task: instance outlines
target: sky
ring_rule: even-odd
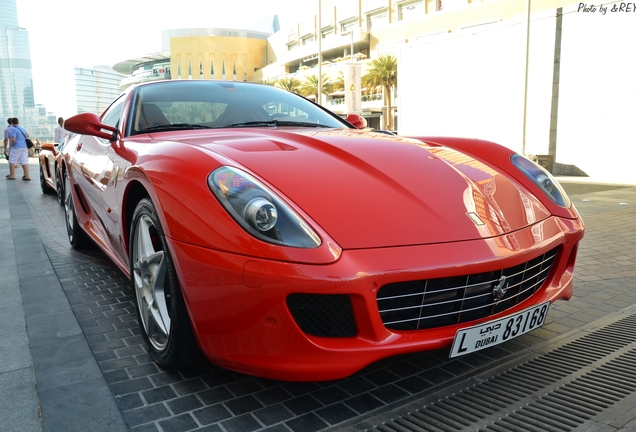
[[[278,13],[282,28],[292,11],[298,8],[318,7],[318,1],[314,0],[112,0],[106,2],[95,2],[83,0],[17,0],[19,26],[28,30],[32,63],[35,103],[44,105],[47,111],[66,118],[76,113],[74,85],[74,66],[93,67],[97,65],[111,66],[125,60],[161,51],[161,31],[171,29],[219,27],[241,28]]]

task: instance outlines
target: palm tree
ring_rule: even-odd
[[[301,82],[294,77],[290,76],[283,78],[279,79],[276,83],[278,86],[286,90],[294,93],[301,94]]]
[[[305,77],[305,81],[301,85],[301,91],[304,96],[314,95],[316,102],[320,104],[319,97],[319,80],[317,75],[310,75]],[[331,84],[326,74],[322,74],[322,93],[325,94],[330,92]]]
[[[343,91],[345,88],[345,81],[344,72],[340,70],[338,77],[331,84],[331,91]]]
[[[276,85],[278,81],[274,79],[261,79],[257,81],[258,83],[267,85],[274,86]]]
[[[368,96],[376,93],[378,89],[377,87],[371,78],[368,74],[366,74],[361,77],[361,84],[363,93]]]
[[[393,130],[392,90],[397,84],[397,59],[392,56],[388,55],[386,56],[380,57],[371,61],[370,67],[367,72],[368,81],[375,86],[379,86],[383,87],[387,101],[387,112],[388,116],[387,121],[387,130]]]

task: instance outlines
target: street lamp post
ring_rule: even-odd
[[[351,60],[352,62],[355,61],[354,56],[354,33],[352,29],[351,32],[351,44],[350,48],[351,52],[350,54],[351,56]]]
[[[526,0],[526,30],[525,63],[524,92],[523,107],[523,115],[522,138],[522,155],[526,156],[526,140],[527,118],[527,110],[528,88],[529,59],[530,33],[531,5],[531,0]]]
[[[354,34],[353,29],[351,29],[348,31],[340,34],[343,36],[350,35],[351,37],[350,50],[351,62],[353,62],[355,61],[353,56],[354,50]]]

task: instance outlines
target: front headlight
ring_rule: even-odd
[[[511,158],[511,162],[530,179],[554,202],[558,205],[568,209],[571,205],[571,202],[562,187],[554,177],[549,172],[539,165],[518,154],[514,154]]]
[[[300,216],[262,183],[247,173],[232,167],[220,167],[211,173],[208,178],[208,185],[215,196],[233,218],[249,233],[259,239],[267,242],[285,246],[304,248],[315,248],[321,245],[321,239]]]

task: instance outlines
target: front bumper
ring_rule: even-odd
[[[573,290],[573,271],[578,243],[583,235],[582,221],[551,217],[530,227],[497,238],[453,243],[361,250],[345,250],[338,261],[327,265],[311,265],[258,259],[199,247],[169,239],[171,249],[194,330],[201,348],[210,361],[232,370],[274,379],[308,381],[328,380],[345,377],[382,358],[399,354],[450,347],[457,330],[482,322],[502,317],[543,302],[571,298]],[[463,323],[419,330],[389,330],[383,323],[378,308],[377,291],[386,284],[417,280],[477,274],[517,266],[556,248],[558,252],[546,281],[533,295],[506,310],[487,317]],[[349,298],[357,332],[351,337],[328,337],[312,336],[302,331],[290,312],[286,299],[292,294],[314,294],[345,295]]]

